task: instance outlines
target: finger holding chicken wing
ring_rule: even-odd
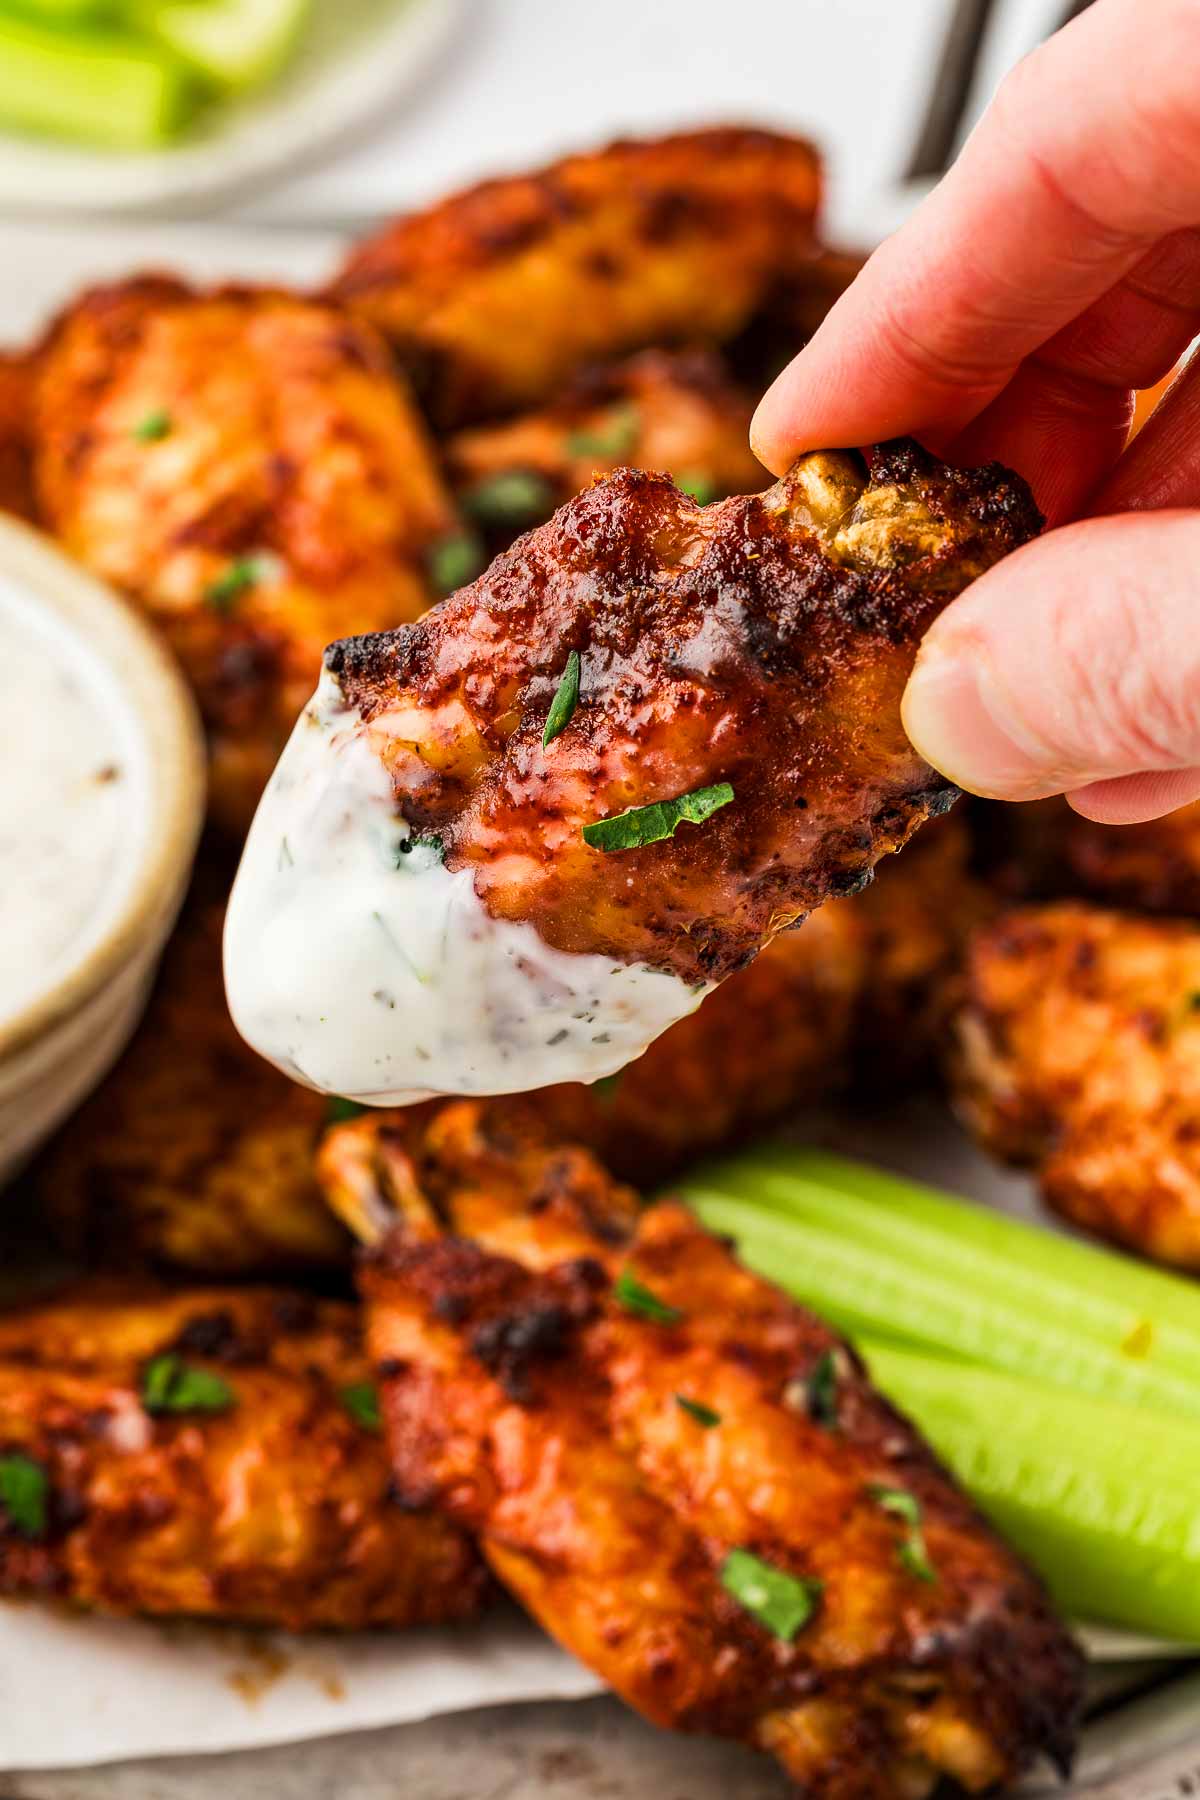
[[[482,1603],[482,1573],[467,1539],[442,1517],[403,1510],[394,1499],[356,1308],[279,1291],[212,1289],[180,1294],[96,1284],[53,1303],[2,1316],[0,1327],[0,1594],[53,1596],[102,1612],[187,1616],[304,1629],[398,1627],[471,1617]]]
[[[530,1115],[458,1103],[404,1132],[373,1118],[342,1127],[328,1139],[322,1161],[333,1201],[367,1233],[384,1232],[361,1280],[399,1489],[414,1504],[435,1503],[476,1533],[492,1569],[542,1624],[654,1723],[730,1736],[772,1753],[815,1800],[919,1800],[946,1774],[977,1792],[1015,1776],[1041,1752],[1067,1757],[1079,1698],[1080,1660],[1033,1577],[1004,1548],[901,1419],[871,1391],[858,1360],[822,1325],[744,1269],[675,1203],[642,1214],[586,1153],[548,1137]]]
[[[1200,1273],[1200,927],[1180,921],[1144,919],[1078,904],[1065,903],[1009,913],[971,940],[952,1067],[960,1111],[986,1147],[1008,1160],[1034,1167],[1049,1204],[1075,1223],[1150,1257]]]
[[[584,365],[648,346],[708,346],[734,337],[779,281],[805,265],[814,253],[813,225],[820,192],[820,163],[811,145],[799,139],[754,129],[716,128],[656,140],[617,142],[598,152],[573,156],[532,175],[490,181],[395,222],[356,248],[333,288],[334,296],[383,329],[441,427],[466,423],[543,402]]]
[[[612,1074],[780,932],[825,900],[861,888],[877,861],[952,800],[954,791],[912,751],[900,725],[899,700],[922,633],[945,603],[1041,523],[1023,484],[1000,469],[951,470],[903,441],[867,454],[814,454],[763,495],[700,507],[663,477],[626,469],[596,483],[416,626],[333,646],[321,690],[297,729],[252,831],[226,924],[226,964],[233,1015],[251,1044],[311,1085],[384,1105],[438,1092],[499,1092]]]
[[[331,637],[414,619],[435,596],[424,565],[429,552],[458,528],[422,425],[382,343],[369,328],[324,305],[280,293],[240,291],[201,294],[167,278],[148,277],[87,294],[59,319],[38,359],[33,428],[38,497],[47,524],[74,556],[135,599],[165,632],[197,690],[212,744],[214,813],[231,830],[243,832],[288,731],[319,673],[322,650]]]

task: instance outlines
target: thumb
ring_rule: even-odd
[[[1028,545],[985,574],[935,622],[923,642],[902,706],[905,727],[918,752],[960,787],[989,797],[1023,801],[1066,792],[1079,810],[1115,823],[1154,817],[1200,794],[1200,611],[1197,590],[1200,561],[1200,512],[1161,512],[1091,520],[1058,530]]]

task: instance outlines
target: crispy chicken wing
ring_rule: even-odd
[[[312,1169],[314,1147],[328,1115],[325,1100],[291,1082],[248,1050],[229,1019],[221,982],[220,944],[224,908],[216,878],[206,878],[190,901],[168,949],[149,1009],[129,1049],[98,1090],[70,1120],[34,1172],[35,1192],[70,1250],[91,1262],[177,1266],[207,1275],[228,1276],[345,1264],[348,1246],[316,1189]]]
[[[580,372],[546,407],[506,422],[465,428],[448,437],[445,450],[448,472],[463,510],[478,522],[495,550],[506,547],[518,532],[542,521],[558,506],[589,485],[595,476],[623,464],[668,471],[681,487],[702,503],[756,487],[766,476],[748,447],[752,402],[711,352],[648,350],[626,360]]]
[[[899,700],[921,633],[951,597],[1040,526],[1024,483],[1000,469],[949,470],[906,442],[854,455],[811,455],[764,495],[700,508],[664,477],[626,469],[594,485],[417,626],[333,646],[326,661],[388,770],[399,809],[417,830],[439,834],[449,867],[469,867],[485,907],[497,918],[530,920],[557,949],[643,960],[698,983],[733,972],[777,931],[826,898],[863,886],[879,856],[899,847],[922,818],[945,809],[954,792],[915,755],[900,726]],[[701,829],[613,855],[588,843],[582,829],[639,805],[665,801],[727,780],[735,798]],[[580,704],[551,747],[542,746],[547,710],[571,648],[582,654]]]
[[[31,362],[27,357],[0,352],[0,509],[31,520],[35,513],[32,472],[31,419],[33,378]]]
[[[104,1612],[188,1615],[301,1629],[408,1625],[470,1617],[482,1602],[482,1575],[467,1539],[442,1517],[405,1510],[396,1502],[375,1415],[357,1308],[277,1291],[205,1290],[182,1295],[102,1286],[0,1319],[0,1589],[5,1594],[55,1595]]]
[[[960,1110],[987,1147],[1008,1160],[1032,1165],[1050,1204],[1076,1223],[1159,1260],[1200,1272],[1200,929],[1184,922],[1141,919],[1066,902],[1012,913],[976,936],[970,948],[956,1042],[954,1074]]]
[[[814,148],[801,140],[749,128],[699,130],[659,140],[616,143],[599,152],[571,157],[535,174],[491,181],[395,222],[355,250],[333,290],[390,337],[441,425],[461,423],[544,402],[575,370],[588,363],[650,345],[710,345],[735,336],[779,279],[802,267],[813,254],[813,225],[820,192],[820,167]]]
[[[328,306],[277,293],[238,291],[201,295],[172,280],[150,277],[86,294],[57,323],[39,361],[34,432],[39,501],[47,522],[73,555],[136,599],[165,631],[197,689],[212,741],[214,814],[231,829],[242,830],[319,668],[329,638],[415,619],[434,596],[424,571],[427,553],[458,528],[421,423],[375,332]]]
[[[333,645],[319,695],[296,731],[252,831],[229,911],[225,958],[234,1019],[261,1053],[312,1085],[383,1105],[440,1093],[496,1093],[612,1074],[776,935],[825,900],[863,887],[877,863],[955,792],[914,753],[900,726],[899,701],[922,632],[945,603],[1040,524],[1025,485],[1000,469],[950,470],[903,441],[868,453],[810,455],[767,494],[700,507],[662,476],[622,469],[576,498],[427,618],[402,630]]]
[[[407,1133],[364,1119],[330,1134],[323,1160],[332,1196],[368,1232],[401,1215],[362,1270],[370,1333],[399,1490],[413,1504],[436,1504],[476,1533],[492,1569],[539,1621],[655,1723],[735,1737],[775,1754],[812,1800],[919,1800],[947,1773],[975,1792],[1018,1774],[1040,1751],[1068,1758],[1079,1697],[1080,1660],[1036,1581],[999,1542],[903,1420],[873,1393],[857,1360],[822,1324],[737,1265],[727,1249],[674,1203],[636,1217],[633,1202],[586,1153],[547,1138],[529,1115],[459,1103]]]

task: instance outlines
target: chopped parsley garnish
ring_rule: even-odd
[[[572,457],[594,457],[606,460],[615,461],[628,454],[635,447],[641,428],[640,413],[635,405],[625,404],[613,410],[604,424],[595,429],[574,431],[569,434],[566,443],[567,454]]]
[[[418,848],[425,848],[434,851],[444,864],[445,852],[443,840],[440,835],[429,833],[413,834],[401,840],[397,847],[396,868],[403,867],[405,858]]]
[[[676,478],[676,485],[703,507],[715,498],[717,491],[717,484],[706,472],[698,470],[682,471]]]
[[[485,558],[481,546],[473,534],[461,533],[441,540],[430,549],[427,559],[427,568],[430,580],[440,597],[444,597],[468,583],[477,576],[485,565]]]
[[[790,1643],[811,1619],[823,1594],[823,1582],[810,1578],[798,1578],[778,1569],[745,1548],[731,1550],[718,1572],[722,1586],[744,1609],[777,1638]]]
[[[611,1101],[620,1089],[624,1074],[624,1069],[611,1075],[600,1078],[591,1084],[591,1090],[594,1095],[606,1102]]]
[[[623,1270],[618,1277],[613,1290],[615,1300],[627,1311],[661,1324],[676,1324],[685,1316],[681,1310],[665,1302],[651,1290],[645,1286],[628,1270]]]
[[[357,1118],[368,1110],[364,1105],[353,1100],[340,1096],[330,1096],[327,1101],[325,1111],[325,1123],[329,1125],[350,1121]]]
[[[612,852],[649,845],[672,837],[680,823],[701,824],[734,799],[734,788],[728,783],[719,783],[669,800],[629,809],[612,817],[583,825],[582,834],[587,845],[604,852]]]
[[[838,1425],[838,1371],[836,1355],[832,1350],[827,1350],[820,1357],[811,1372],[805,1385],[806,1411],[814,1422],[828,1429],[836,1429]]]
[[[922,1509],[919,1500],[909,1490],[880,1484],[873,1484],[868,1489],[869,1495],[882,1509],[903,1521],[910,1529],[897,1551],[897,1560],[906,1571],[918,1579],[935,1583],[937,1576],[928,1555],[922,1529]]]
[[[172,418],[167,410],[160,408],[148,412],[133,428],[131,434],[136,441],[143,443],[159,442],[169,436],[172,429]]]
[[[234,1392],[220,1376],[189,1364],[175,1352],[167,1352],[151,1359],[142,1370],[141,1400],[149,1413],[220,1412],[227,1410],[234,1404]]]
[[[13,1452],[0,1457],[0,1505],[13,1527],[29,1540],[43,1537],[46,1528],[48,1483],[45,1472],[39,1464],[23,1453]]]
[[[542,738],[543,748],[547,747],[568,725],[577,707],[579,697],[581,664],[578,650],[571,650],[548,713]]]
[[[352,1384],[342,1390],[340,1398],[347,1412],[363,1430],[376,1434],[382,1431],[382,1423],[377,1389],[370,1382]]]
[[[242,596],[270,577],[271,571],[271,560],[260,556],[245,556],[234,559],[206,588],[204,598],[207,604],[217,612],[229,613]]]
[[[503,527],[530,524],[545,518],[553,509],[554,489],[544,476],[534,470],[510,469],[479,481],[461,495],[461,504],[468,515],[482,525]]]
[[[678,1407],[705,1429],[714,1428],[722,1422],[721,1413],[703,1403],[690,1398],[677,1392],[674,1397]]]

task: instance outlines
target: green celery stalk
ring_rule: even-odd
[[[85,29],[68,31],[9,16],[0,16],[0,125],[128,150],[152,147],[170,139],[189,118],[193,86],[182,64],[168,53],[125,32]]]
[[[113,16],[113,0],[0,0],[0,14],[13,13],[42,22],[68,26],[108,19]]]
[[[1118,1343],[1098,1340],[1078,1328],[1072,1315],[1031,1307],[1017,1291],[994,1290],[976,1271],[919,1251],[905,1228],[880,1237],[864,1229],[843,1195],[820,1217],[795,1216],[687,1182],[681,1191],[706,1227],[733,1236],[740,1256],[748,1266],[812,1308],[852,1338],[867,1335],[908,1343],[1078,1392],[1200,1420],[1200,1379],[1170,1366],[1122,1354]]]
[[[1003,1533],[1042,1573],[1058,1602],[1069,1614],[1192,1643],[1200,1640],[1200,1427],[1090,1399],[875,1341],[864,1341],[860,1346],[879,1388],[907,1414]],[[928,1521],[927,1534],[934,1565],[937,1559],[936,1522]]]
[[[198,77],[227,92],[245,91],[265,83],[278,71],[293,50],[311,13],[311,0],[121,0],[129,21],[153,36],[192,67]]]
[[[925,1269],[967,1285],[974,1298],[1081,1340],[1123,1364],[1135,1361],[1200,1381],[1200,1290],[1190,1281],[1149,1270],[1129,1258],[1094,1248],[880,1172],[812,1153],[766,1149],[696,1173],[686,1190],[730,1197],[760,1207],[765,1214],[840,1231],[890,1254],[914,1273]],[[969,1352],[985,1361],[995,1360],[978,1342]],[[1010,1366],[1006,1345],[994,1346],[1002,1366]],[[941,1340],[918,1330],[915,1341]]]

